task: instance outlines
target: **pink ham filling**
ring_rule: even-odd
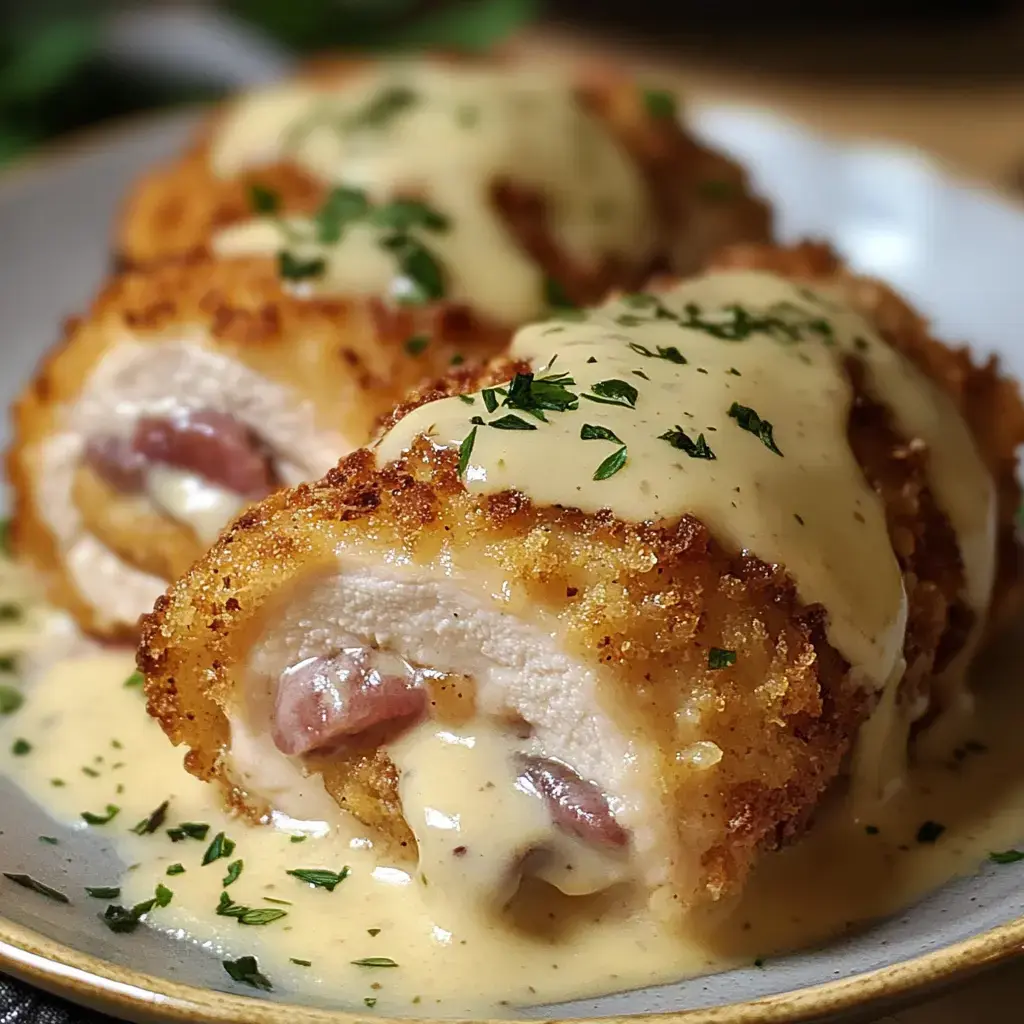
[[[196,474],[224,489],[248,498],[259,498],[271,492],[277,483],[270,460],[252,431],[230,415],[212,410],[204,410],[173,417],[145,417],[138,419],[132,437],[101,436],[90,439],[86,445],[85,460],[109,485],[122,492],[135,493],[144,490],[146,469],[153,464],[160,464]]]
[[[278,683],[272,729],[274,743],[285,755],[294,756],[313,752],[329,753],[356,737],[371,733],[382,742],[413,724],[427,712],[429,697],[414,669],[393,656],[385,656],[369,648],[345,649],[332,656],[308,659],[284,671]],[[629,834],[615,819],[605,795],[596,784],[585,779],[563,762],[544,757],[519,755],[515,767],[520,784],[543,801],[557,828],[591,845],[607,848],[622,848],[629,843]]]
[[[328,750],[352,738],[371,731],[392,734],[421,716],[427,709],[428,696],[411,669],[404,674],[389,673],[376,666],[371,649],[346,649],[329,658],[312,658],[284,671],[278,685],[272,732],[277,749],[290,756]]]
[[[605,795],[595,783],[584,779],[569,766],[554,759],[523,755],[518,760],[519,780],[544,801],[555,825],[563,831],[589,844],[611,848],[619,848],[628,844],[629,834],[615,819]]]

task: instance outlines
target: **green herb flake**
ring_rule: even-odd
[[[256,183],[251,183],[248,192],[249,206],[254,213],[265,216],[277,214],[280,206],[280,196],[278,192]]]
[[[114,886],[98,886],[92,887],[86,886],[85,891],[90,897],[103,900],[110,900],[118,898],[121,893],[120,887]]]
[[[235,848],[235,842],[226,836],[224,832],[218,832],[205,852],[202,861],[202,866],[206,866],[221,858],[226,858],[231,856]]]
[[[381,228],[404,233],[413,228],[420,228],[434,232],[444,232],[450,229],[450,218],[420,200],[408,199],[395,199],[372,210],[369,215],[370,222]]]
[[[728,411],[729,417],[735,419],[742,429],[753,434],[771,451],[780,456],[784,455],[776,444],[773,437],[773,425],[767,420],[761,418],[753,408],[740,405],[734,402]]]
[[[168,888],[161,883],[157,883],[155,891],[155,906],[163,908],[169,905],[173,897],[173,891]]]
[[[11,551],[11,520],[8,518],[0,519],[0,550],[5,554],[10,555]]]
[[[297,958],[289,958],[290,962],[299,966],[308,967],[312,966],[312,962],[308,960]]]
[[[390,958],[386,957],[367,957],[350,961],[352,965],[375,968],[393,968],[399,966],[397,962]]]
[[[287,251],[280,251],[278,255],[278,272],[280,277],[286,280],[299,281],[309,278],[321,276],[326,268],[326,260],[322,257],[314,257],[303,259]]]
[[[0,658],[0,672],[7,673],[15,673],[18,665],[17,658],[11,655],[2,655]]]
[[[294,877],[313,886],[326,889],[330,892],[334,891],[335,887],[349,875],[350,869],[346,866],[338,872],[334,872],[328,869],[293,869],[286,872],[289,876]]]
[[[553,309],[573,309],[577,308],[577,303],[573,302],[566,292],[561,283],[554,278],[548,277],[545,282],[544,292],[546,304]]]
[[[394,234],[383,237],[380,242],[381,246],[394,254],[397,260],[400,274],[394,293],[399,302],[406,304],[422,304],[443,298],[446,293],[446,286],[441,266],[433,254],[419,241],[405,234]]]
[[[457,366],[462,365],[465,361],[465,357],[459,353],[455,353],[450,360],[450,366]]]
[[[594,472],[593,477],[594,481],[602,481],[607,479],[619,472],[626,464],[628,457],[627,446],[622,446],[602,461]]]
[[[24,697],[22,693],[13,687],[5,685],[0,685],[0,715],[5,715],[10,714],[18,710],[24,702]]]
[[[643,92],[643,101],[647,112],[651,117],[659,119],[675,119],[677,115],[677,97],[670,92],[664,90],[647,88]]]
[[[123,684],[124,688],[139,688],[143,686],[145,678],[142,672],[136,670],[129,675],[125,680]]]
[[[490,422],[486,425],[496,429],[509,430],[537,430],[536,426],[513,414],[508,414]]]
[[[595,383],[591,388],[592,394],[584,394],[582,397],[594,402],[635,408],[636,403],[639,392],[634,386],[625,381],[618,379],[611,379]]]
[[[18,621],[23,617],[24,609],[19,605],[7,602],[5,603],[0,603],[0,622],[11,622]]]
[[[175,863],[168,866],[166,870],[166,875],[171,876],[176,876],[185,873],[186,869],[181,863]]]
[[[248,985],[252,987],[266,991],[272,991],[272,985],[268,978],[260,972],[257,959],[252,956],[244,956],[234,960],[225,960],[221,962],[226,972],[234,981]]]
[[[15,756],[24,756],[31,752],[32,746],[26,739],[18,737],[13,743],[11,747],[11,754]]]
[[[935,843],[938,839],[946,830],[946,826],[940,823],[930,820],[923,822],[919,828],[916,835],[916,842],[923,844],[930,844]]]
[[[622,445],[623,443],[614,432],[607,428],[599,425],[589,424],[584,424],[581,429],[580,434],[580,440],[607,440]]]
[[[346,227],[350,224],[366,217],[370,209],[370,204],[365,191],[349,187],[335,187],[330,192],[313,218],[316,242],[330,246],[339,242]]]
[[[59,841],[56,837],[40,835],[38,838],[39,841],[45,843],[49,845],[58,845]]]
[[[714,202],[723,202],[737,199],[741,194],[741,190],[735,183],[723,180],[710,179],[698,182],[697,189],[699,197]]]
[[[866,825],[864,830],[867,835],[874,836],[879,834],[880,830],[878,826],[872,825],[868,824],[870,825]]]
[[[287,911],[268,908],[253,908],[240,904],[235,903],[226,892],[222,892],[215,912],[218,916],[233,917],[242,925],[253,926],[262,926],[273,922],[287,916]]]
[[[136,835],[145,835],[154,833],[162,826],[165,821],[170,802],[169,799],[164,801],[145,818],[138,822],[131,830]]]
[[[50,785],[55,788],[61,788],[66,786],[65,780],[58,778],[52,778],[50,781]]]
[[[107,804],[104,813],[100,814],[88,811],[82,812],[81,817],[87,824],[95,826],[104,825],[110,822],[117,816],[120,811],[118,806],[111,804]]]
[[[468,435],[464,438],[459,447],[459,454],[457,474],[460,478],[464,475],[469,463],[475,443],[478,429],[475,425]]]
[[[710,647],[708,657],[708,668],[711,670],[717,670],[729,667],[735,664],[737,656],[736,651],[714,647]]]
[[[381,928],[370,928],[366,930],[371,937],[376,937],[381,932]]]
[[[3,876],[12,882],[24,888],[28,889],[56,902],[64,904],[70,904],[70,900],[65,894],[27,874],[3,872]]]
[[[475,404],[475,399],[472,395],[464,394],[460,394],[458,397],[460,401],[461,401],[465,404],[471,405]]]
[[[269,896],[260,897],[268,902],[276,904],[290,906],[292,905],[292,901],[287,900],[273,897]]]
[[[425,335],[414,335],[404,341],[404,348],[407,354],[411,356],[419,356],[428,347],[430,338]]]
[[[294,835],[290,837],[290,843],[300,843],[306,841],[308,837],[307,835]]]
[[[201,841],[206,839],[210,826],[206,823],[186,822],[166,830],[166,833],[173,843],[179,842],[189,838]]]
[[[152,910],[156,903],[156,899],[150,899],[129,908],[114,904],[108,905],[101,919],[111,931],[121,934],[135,931],[143,916]]]
[[[1005,851],[989,853],[989,859],[994,863],[1002,865],[1015,863],[1024,859],[1024,852],[1014,849],[1010,849]]]
[[[636,353],[648,358],[659,358],[678,365],[686,365],[688,361],[676,346],[657,346],[655,352],[638,342],[629,342],[629,348]]]
[[[240,859],[233,862],[229,865],[226,873],[222,881],[222,886],[225,888],[234,883],[241,875],[244,865],[244,861]]]
[[[707,443],[703,433],[699,434],[696,441],[692,440],[681,426],[676,425],[674,429],[669,430],[658,436],[660,440],[665,440],[675,448],[682,451],[690,457],[708,460],[716,459],[714,452]]]
[[[83,766],[81,769],[82,773],[91,778],[100,778],[100,773],[96,770],[89,766]]]
[[[417,102],[418,97],[414,90],[407,86],[395,84],[384,87],[368,101],[364,108],[350,117],[343,123],[342,128],[350,131],[379,128],[383,128],[392,120]]]

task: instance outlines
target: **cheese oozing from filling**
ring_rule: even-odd
[[[498,321],[519,322],[541,313],[547,305],[545,273],[520,243],[495,201],[495,188],[506,184],[529,192],[543,202],[544,223],[553,243],[575,265],[594,270],[611,258],[640,267],[649,263],[655,242],[655,219],[642,173],[607,127],[581,103],[568,79],[551,71],[535,69],[486,69],[412,61],[369,69],[332,86],[294,84],[247,96],[234,106],[212,140],[213,169],[225,178],[278,160],[290,161],[336,188],[315,218],[269,215],[219,231],[214,248],[222,255],[287,253],[287,274],[308,291],[391,296],[402,302],[443,297],[470,305]]]
[[[322,475],[351,444],[343,437],[318,427],[311,402],[207,346],[200,331],[156,345],[125,341],[100,361],[75,401],[61,411],[59,429],[41,445],[38,468],[40,512],[56,538],[73,579],[83,596],[112,622],[134,623],[166,588],[166,581],[134,568],[87,531],[72,496],[74,476],[81,465],[89,465],[115,492],[145,496],[156,511],[189,527],[202,543],[210,543],[244,506],[279,484],[291,484]]]

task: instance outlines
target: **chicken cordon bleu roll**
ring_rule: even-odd
[[[276,255],[304,268],[308,288],[383,293],[409,287],[395,280],[395,269],[434,262],[450,296],[515,327],[543,313],[553,292],[581,304],[601,300],[610,287],[638,287],[654,269],[694,270],[715,247],[731,241],[768,239],[769,211],[751,192],[742,168],[699,145],[681,130],[670,95],[645,90],[615,74],[560,70],[513,61],[472,62],[423,58],[385,63],[337,62],[303,78],[242,97],[213,118],[189,154],[147,176],[128,200],[116,245],[121,257],[134,265],[200,250],[227,257],[255,253]],[[416,221],[395,201],[413,199],[428,203],[437,216]]]
[[[223,786],[229,802],[258,818],[357,816],[385,847],[418,859],[422,884],[500,907],[528,874],[574,894],[630,881],[670,914],[737,890],[759,854],[801,833],[829,784],[845,778],[876,800],[893,784],[911,732],[958,700],[963,669],[991,614],[1017,581],[1017,551],[997,541],[1010,534],[1013,452],[1024,436],[1024,415],[1016,392],[990,365],[980,370],[944,349],[887,289],[846,274],[825,251],[764,249],[735,258],[757,269],[720,269],[523,328],[505,357],[483,370],[457,370],[400,409],[373,446],[351,454],[319,482],[278,493],[244,513],[145,619],[140,657],[151,711],[174,742],[188,745],[188,770]]]
[[[52,600],[71,611],[88,632],[115,639],[136,639],[137,622],[171,581],[186,570],[242,508],[280,486],[320,477],[344,454],[369,440],[378,422],[413,385],[465,358],[486,358],[507,345],[508,332],[476,320],[471,313],[442,303],[396,306],[376,300],[312,297],[284,285],[270,260],[217,261],[200,259],[117,276],[109,282],[85,317],[67,322],[64,339],[44,361],[14,408],[14,439],[7,463],[15,499],[11,541],[18,557],[41,572]]]

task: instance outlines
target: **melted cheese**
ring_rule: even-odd
[[[181,750],[171,747],[145,712],[141,691],[123,684],[134,666],[131,651],[100,650],[79,641],[72,657],[63,618],[33,604],[22,623],[0,627],[0,652],[64,650],[65,656],[24,687],[25,705],[0,719],[0,769],[51,814],[62,854],[4,868],[27,871],[76,898],[58,913],[82,913],[79,886],[120,883],[123,906],[151,898],[158,883],[173,891],[171,903],[146,915],[145,925],[203,947],[218,958],[254,955],[279,996],[338,1002],[362,1012],[369,1000],[378,1012],[406,1016],[490,1016],[508,1013],[502,1007],[588,996],[744,965],[784,951],[821,942],[859,922],[900,910],[955,875],[973,871],[989,851],[1006,849],[1024,835],[1024,750],[1018,740],[1024,692],[1013,684],[984,690],[972,730],[975,753],[916,766],[906,787],[873,817],[864,819],[841,798],[823,809],[812,832],[794,847],[763,859],[739,902],[691,917],[683,931],[666,930],[628,884],[594,897],[564,897],[542,884],[527,885],[506,914],[482,914],[448,885],[430,886],[379,851],[357,823],[346,817],[331,826],[276,816],[271,827],[255,827],[223,813],[219,791],[184,773]],[[444,880],[441,818],[427,826],[426,809],[458,819],[465,841],[499,850],[513,827],[532,821],[531,803],[508,812],[516,795],[503,786],[500,805],[471,800],[472,772],[502,784],[501,752],[487,737],[471,748],[462,729],[443,740],[423,729],[393,751],[406,767],[433,777],[405,780],[403,798],[423,811],[417,831],[430,859],[424,872]],[[112,842],[125,869],[90,878],[75,874],[75,833],[92,828]],[[141,837],[129,829],[169,799],[166,827],[187,821],[208,823],[206,840],[171,841],[163,828]],[[256,928],[214,913],[224,891],[239,905],[288,912],[278,920]],[[331,893],[286,874],[299,867],[350,871]],[[201,865],[209,841],[221,830],[237,844],[231,856]],[[0,570],[0,598],[23,601],[22,581]],[[931,819],[947,826],[937,843],[914,842],[920,823]],[[86,826],[81,811],[101,812],[109,802],[121,809],[108,825]],[[1001,668],[989,666],[989,675],[1012,684],[1017,650],[1010,649]],[[384,970],[351,963],[368,957],[385,957],[398,965]],[[225,889],[228,864],[243,860],[241,875]],[[133,937],[110,935],[113,951],[122,943],[127,962]],[[17,737],[32,744],[26,755],[12,753]],[[104,905],[90,900],[89,914]]]
[[[546,305],[544,272],[521,246],[493,201],[495,185],[510,182],[542,197],[549,237],[573,264],[593,270],[611,256],[640,266],[648,261],[655,236],[654,219],[642,174],[607,128],[579,102],[567,78],[539,69],[487,69],[415,62],[369,69],[332,87],[290,85],[245,97],[231,111],[213,139],[211,158],[215,172],[227,177],[264,164],[286,159],[329,184],[363,190],[373,203],[413,194],[449,220],[446,231],[415,229],[410,233],[439,259],[447,279],[447,296],[502,321],[519,322],[541,312]],[[338,241],[323,245],[310,219],[290,217],[284,220],[265,218],[221,231],[214,246],[222,254],[292,252],[303,259],[324,258],[326,271],[302,283],[307,290],[402,297],[409,284],[397,269],[395,257],[379,244],[389,232],[363,222],[346,229]]]
[[[591,513],[606,508],[625,520],[673,520],[688,512],[702,520],[722,543],[786,567],[806,604],[820,603],[827,609],[829,639],[870,687],[881,690],[898,682],[907,606],[900,571],[888,537],[883,505],[865,479],[847,441],[847,422],[853,395],[843,361],[856,357],[865,368],[868,388],[891,409],[897,427],[929,448],[929,480],[958,537],[967,572],[967,596],[983,616],[994,576],[994,485],[975,448],[970,432],[949,398],[883,340],[865,319],[827,296],[767,273],[733,272],[696,278],[657,296],[628,296],[568,321],[548,321],[519,331],[509,354],[529,363],[538,377],[569,376],[576,407],[545,413],[545,422],[505,406],[488,413],[484,393],[436,401],[415,410],[378,442],[381,460],[396,458],[418,434],[467,453],[464,481],[469,490],[490,493],[517,489],[539,504],[575,507]],[[597,468],[620,448],[625,448],[623,468],[603,480]],[[771,444],[737,407],[752,410],[774,430]],[[616,440],[581,438],[587,427],[610,431]],[[489,426],[511,412],[520,430]],[[686,438],[672,444],[662,436],[681,429]],[[607,381],[626,398],[609,397]]]

